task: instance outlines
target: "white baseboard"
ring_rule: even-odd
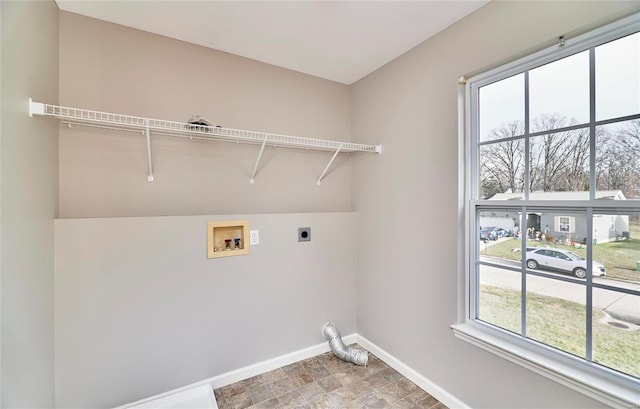
[[[454,396],[413,369],[367,339],[357,334],[357,343],[387,364],[445,405],[450,408],[462,408],[467,409],[471,407]]]
[[[204,385],[209,385],[214,389],[246,379],[308,358],[330,351],[328,343],[319,344],[290,353],[225,373],[172,390],[115,408],[113,409],[123,409],[152,400],[159,399],[197,387]],[[344,343],[348,345],[357,342],[357,334],[352,334],[342,337]]]
[[[202,382],[210,384],[214,389],[273,370],[277,369],[290,364],[330,351],[328,343],[319,344],[261,362],[229,372],[212,377],[207,380]],[[357,342],[357,334],[353,334],[341,337],[346,345]]]
[[[203,385],[209,385],[214,389],[246,379],[250,378],[259,374],[271,371],[296,362],[330,351],[329,345],[325,342],[287,354],[228,372],[179,388],[121,407],[122,408],[153,399],[158,399],[196,387]],[[355,333],[341,338],[346,345],[357,343],[380,359],[428,393],[450,408],[462,408],[466,409],[470,407],[387,352],[365,338]]]

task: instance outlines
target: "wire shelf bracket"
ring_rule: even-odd
[[[315,184],[320,185],[328,170],[339,153],[364,152],[381,154],[383,146],[302,137],[211,126],[191,124],[186,122],[180,122],[147,118],[60,106],[36,102],[29,98],[29,117],[36,115],[53,117],[69,125],[77,125],[124,131],[140,132],[146,135],[148,168],[148,182],[154,181],[151,150],[151,134],[202,140],[241,143],[261,145],[260,151],[250,178],[250,183],[254,184],[256,174],[266,145],[280,147],[334,152],[333,156]]]
[[[255,183],[255,176],[260,162],[262,157],[267,140],[267,138],[265,138],[261,146],[252,174],[250,179],[250,183],[253,184]]]
[[[148,170],[148,181],[151,182],[154,180],[152,164],[151,147],[150,131],[148,123],[148,121],[145,127],[145,133],[147,145]]]
[[[328,170],[341,150],[342,149],[342,145],[340,145],[335,152],[319,178],[318,179],[316,183],[319,187]]]

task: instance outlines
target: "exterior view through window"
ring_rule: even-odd
[[[469,261],[469,297],[468,318],[524,342],[552,348],[558,360],[580,361],[584,366],[640,386],[640,26],[637,22],[583,37],[579,43],[561,45],[471,79],[467,82],[468,116],[468,144],[471,159],[467,166],[468,214],[467,241]]]

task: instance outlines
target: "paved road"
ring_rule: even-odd
[[[602,309],[614,318],[640,326],[640,296],[626,294],[598,288],[593,288],[593,306]],[[586,304],[586,292],[584,286],[576,284],[532,275],[527,275],[527,292],[560,298],[580,303]],[[481,283],[521,291],[521,275],[517,272],[502,269],[483,265],[480,274]],[[594,277],[593,282],[621,288],[625,288],[640,291],[640,283],[612,279],[605,277]],[[506,260],[481,257],[482,261],[490,261],[512,266],[519,267],[520,263]]]

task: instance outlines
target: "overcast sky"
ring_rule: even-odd
[[[530,116],[532,120],[543,114],[559,114],[578,123],[589,122],[589,54],[588,50],[531,70],[529,74],[530,100]],[[612,42],[596,47],[596,120],[600,120],[640,113],[640,32]],[[486,140],[491,130],[516,120],[524,121],[524,74],[520,74],[480,88],[480,140]]]

